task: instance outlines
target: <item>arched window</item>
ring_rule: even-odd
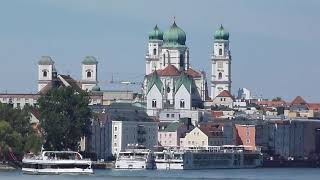
[[[219,49],[219,55],[222,55],[222,49]]]
[[[163,66],[167,65],[166,64],[166,59],[164,58],[166,58],[164,53],[163,56]]]
[[[87,78],[91,78],[92,74],[91,71],[88,71],[87,74]]]
[[[153,50],[153,55],[156,55],[157,53],[157,51],[155,47]]]
[[[222,74],[223,73],[219,72],[218,79],[222,79]]]
[[[180,54],[180,67],[184,67],[184,55],[182,54]]]
[[[152,101],[152,108],[156,108],[157,106],[156,100],[154,98]]]
[[[184,108],[185,107],[185,103],[184,99],[181,99],[180,102],[180,108]]]
[[[47,77],[48,75],[47,70],[44,70],[43,73],[43,77]]]

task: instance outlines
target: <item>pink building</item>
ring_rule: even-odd
[[[185,136],[185,135],[188,130],[187,126],[185,124],[178,122],[173,122],[166,127],[162,129],[159,129],[158,134],[158,141],[160,145],[165,147],[168,146],[172,146],[172,147],[176,146],[180,146],[180,138]]]

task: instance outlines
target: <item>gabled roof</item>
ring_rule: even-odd
[[[38,92],[40,94],[46,94],[49,90],[53,88],[57,88],[62,86],[63,87],[68,87],[68,86],[72,87],[75,91],[79,92],[83,91],[77,82],[78,81],[76,81],[68,75],[61,75],[61,74],[54,78],[52,82],[47,84],[47,85]]]
[[[189,76],[190,76],[194,78],[203,76],[200,74],[202,73],[200,73],[197,71],[191,68],[188,68],[186,72]]]
[[[223,136],[223,132],[217,128],[205,126],[200,126],[199,129],[210,138],[211,137],[221,137]]]
[[[297,96],[291,103],[293,105],[304,105],[308,103],[301,97],[301,96]]]
[[[233,98],[233,97],[230,93],[229,91],[225,90],[224,90],[218,95],[216,96],[219,97],[229,97]]]
[[[179,70],[174,66],[172,64],[168,64],[167,67],[162,70],[159,70],[158,72],[160,76],[179,76],[180,74]]]
[[[178,79],[177,78],[175,89],[176,89],[176,93],[182,85],[184,85],[188,92],[191,94],[191,89],[192,81],[186,73],[182,72]]]
[[[176,132],[178,128],[182,126],[183,124],[184,123],[176,122],[172,122],[174,123],[170,123],[164,130],[161,131],[166,132]]]
[[[320,111],[320,103],[308,103],[307,105],[309,110]]]
[[[155,84],[156,86],[161,93],[162,93],[163,89],[163,84],[158,75],[157,71],[155,71],[151,74],[152,75],[148,77],[147,82],[147,95],[151,89]]]

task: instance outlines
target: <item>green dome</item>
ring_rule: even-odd
[[[221,25],[219,29],[215,31],[214,36],[215,39],[218,40],[229,40],[229,31],[228,33],[225,29],[224,31],[224,27]]]
[[[54,62],[51,58],[50,56],[42,56],[40,60],[38,61],[38,65],[53,65],[54,63]]]
[[[99,64],[98,63],[98,62],[94,56],[86,56],[84,60],[83,59],[82,64],[89,65]]]
[[[175,22],[174,22],[172,26],[171,26],[169,30],[165,31],[163,37],[165,47],[166,46],[177,46],[181,45],[184,46],[186,41],[186,35],[184,31],[179,27],[177,26]]]
[[[150,32],[149,33],[149,40],[163,40],[163,32],[161,31],[160,30],[157,25],[156,25],[152,31]]]
[[[92,89],[92,91],[100,91],[100,87],[97,85],[95,85]]]

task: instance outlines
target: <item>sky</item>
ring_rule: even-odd
[[[37,89],[37,62],[41,56],[52,56],[59,74],[69,74],[76,79],[80,79],[81,67],[81,62],[85,56],[91,55],[96,57],[99,62],[98,72],[99,84],[102,89],[109,89],[115,85],[109,83],[111,79],[122,81],[142,82],[145,70],[145,57],[148,40],[148,33],[157,24],[163,32],[170,27],[175,16],[177,25],[183,29],[187,35],[186,43],[190,50],[190,63],[194,69],[206,71],[208,78],[211,74],[211,64],[210,59],[213,47],[213,32],[222,24],[230,33],[230,45],[232,57],[232,93],[236,94],[238,88],[245,87],[251,90],[253,95],[271,98],[278,96],[290,101],[296,96],[300,95],[310,102],[320,102],[320,89],[319,76],[320,60],[318,55],[320,50],[319,44],[320,40],[320,0],[270,0],[266,1],[250,0],[201,0],[197,1],[181,0],[140,0],[134,1],[128,0],[0,0],[0,93],[35,93]],[[120,89],[140,89],[133,86],[115,86]]]

